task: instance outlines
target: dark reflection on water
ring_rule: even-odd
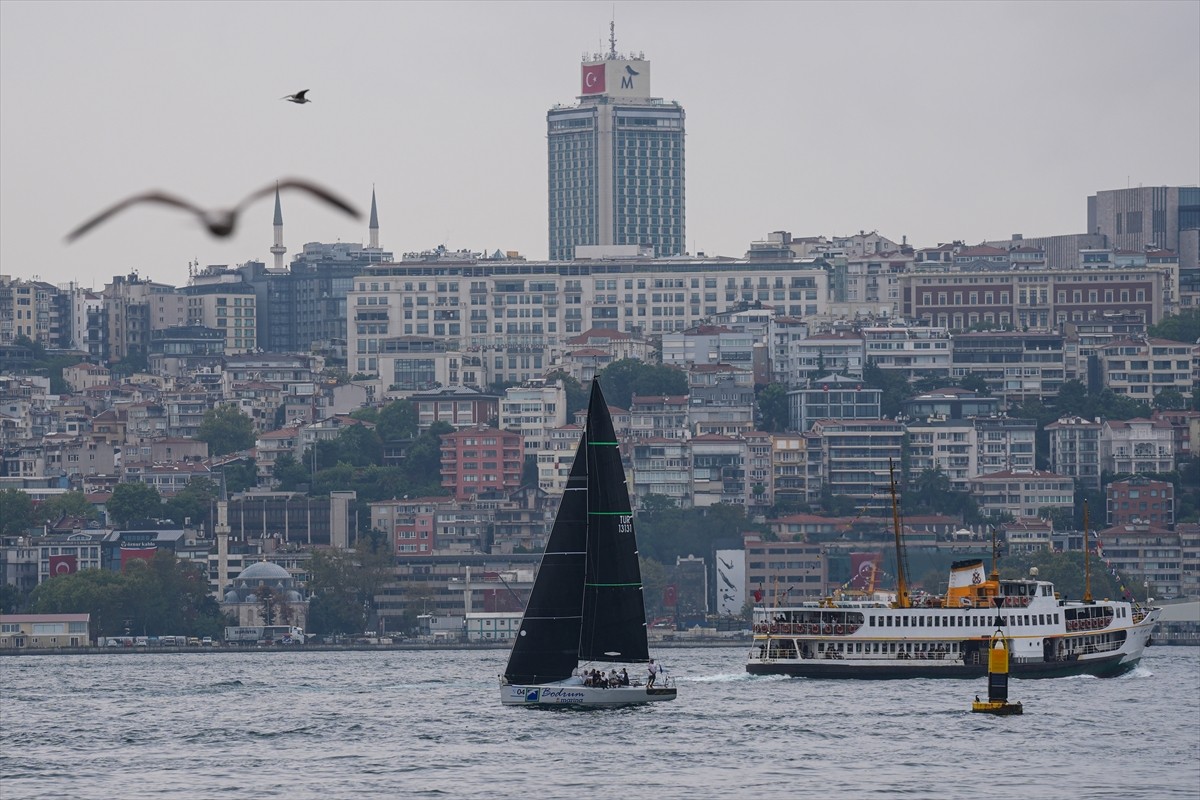
[[[16,798],[287,797],[529,798],[535,800],[602,798],[805,798],[878,796],[924,798],[1200,798],[1200,649],[1154,647],[1136,671],[1116,679],[1075,678],[1012,682],[1011,697],[1026,704],[1021,717],[993,718],[968,713],[973,696],[986,690],[983,680],[815,681],[748,677],[738,648],[693,648],[661,652],[681,688],[676,702],[589,713],[550,713],[500,706],[496,678],[508,654],[502,651],[466,652],[154,654],[0,658],[0,798]]]

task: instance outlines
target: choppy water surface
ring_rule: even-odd
[[[827,681],[746,676],[741,647],[659,650],[680,687],[674,703],[606,711],[546,711],[500,707],[496,680],[507,651],[187,653],[0,657],[0,797],[17,798],[395,797],[501,798],[805,798],[882,796],[924,798],[1200,798],[1200,649],[1154,647],[1136,671],[1116,679],[1074,678],[1013,682],[1009,696],[1026,704],[1021,717],[995,718],[968,712],[973,695],[987,691],[983,680]]]

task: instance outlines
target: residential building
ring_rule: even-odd
[[[639,507],[652,495],[667,498],[680,508],[692,507],[692,458],[689,443],[682,439],[671,439],[649,435],[632,443],[632,492],[634,501]]]
[[[546,115],[549,159],[549,257],[555,261],[581,257],[580,246],[650,246],[659,257],[685,253],[685,111],[679,103],[651,97],[650,64],[641,54],[619,54],[612,34],[609,52],[586,58],[581,66],[581,87],[577,105],[553,107]]]
[[[752,371],[725,364],[694,365],[688,373],[691,404],[689,408],[689,423],[694,434],[714,434],[726,436],[743,436],[755,430],[756,398]]]
[[[995,397],[981,396],[972,391],[955,388],[942,388],[915,396],[902,402],[902,413],[905,418],[927,420],[936,418],[954,420],[997,415],[1000,411],[1000,399]]]
[[[1049,438],[1051,471],[1078,480],[1086,488],[1096,491],[1101,489],[1101,433],[1104,427],[1097,417],[1096,421],[1067,416],[1045,426]]]
[[[1127,421],[1105,420],[1100,435],[1101,461],[1102,471],[1119,474],[1165,473],[1174,469],[1174,434],[1171,425],[1164,420],[1132,419]]]
[[[977,432],[976,439],[978,450],[977,456],[978,474],[985,475],[993,472],[1031,470],[1036,466],[1036,444],[1037,420],[1005,417],[976,417],[973,421]]]
[[[945,327],[890,327],[867,327],[862,329],[866,361],[882,369],[898,371],[911,381],[921,378],[949,376],[952,366],[950,337]]]
[[[685,440],[690,437],[689,404],[689,395],[663,396],[649,396],[643,397],[635,395],[631,399],[629,435],[634,440],[657,438]]]
[[[810,600],[816,600],[825,596],[828,582],[828,566],[823,546],[819,544],[808,544],[801,541],[763,541],[759,533],[747,533],[742,537],[746,555],[746,577],[745,586],[766,604],[788,605]]]
[[[772,493],[774,502],[796,505],[813,503],[819,499],[824,480],[823,454],[820,436],[810,433],[772,434],[771,468],[772,476]]]
[[[918,266],[900,277],[903,318],[960,332],[978,325],[1033,331],[1052,331],[1067,322],[1081,321],[1110,312],[1139,314],[1150,324],[1158,322],[1163,314],[1163,296],[1167,270],[1155,265],[1117,269],[1068,269],[1056,267],[949,272],[944,268],[929,270]]]
[[[782,354],[773,366],[775,380],[790,386],[801,386],[810,381],[831,375],[861,379],[865,358],[865,348],[862,336],[856,333],[836,332],[834,333],[815,334],[802,338],[788,338],[781,347]]]
[[[498,253],[491,256],[442,250],[406,254],[401,262],[367,266],[347,295],[348,308],[363,307],[376,318],[364,327],[352,326],[347,335],[350,372],[378,375],[381,341],[397,336],[432,336],[447,339],[447,347],[463,352],[465,370],[472,365],[481,372],[476,385],[540,378],[575,347],[567,343],[588,329],[602,328],[642,336],[684,331],[733,308],[762,303],[764,314],[816,315],[825,309],[829,273],[814,261],[755,261],[709,258],[658,258],[632,257],[564,262],[532,262]]]
[[[969,479],[979,474],[977,432],[972,420],[952,419],[929,419],[905,423],[908,437],[908,480],[911,485],[925,470],[939,470],[948,477],[952,489],[956,491],[969,491]]]
[[[1004,538],[1009,554],[1015,555],[1019,554],[1052,550],[1052,544],[1053,524],[1048,520],[1025,517],[1003,525]]]
[[[728,364],[749,370],[752,366],[754,349],[759,340],[753,333],[746,331],[736,331],[722,326],[702,325],[678,332],[664,333],[662,337],[662,362],[664,366],[688,368],[694,365]]]
[[[225,353],[230,354],[253,353],[258,347],[256,313],[256,297],[253,287],[243,282],[239,274],[220,265],[212,265],[193,275],[190,284],[180,290],[187,303],[187,317],[185,325],[218,329],[225,334]]]
[[[521,433],[524,450],[531,455],[536,455],[549,446],[549,432],[565,425],[567,421],[566,392],[561,380],[550,381],[536,380],[521,386],[507,388],[499,406],[499,425],[501,429]]]
[[[500,397],[471,387],[447,387],[436,391],[415,393],[407,399],[416,406],[418,417],[418,429],[422,432],[427,431],[434,422],[443,422],[457,428],[482,426],[498,419]]]
[[[1107,508],[1106,522],[1109,527],[1131,524],[1146,524],[1156,527],[1172,529],[1174,525],[1174,486],[1171,482],[1153,480],[1143,476],[1135,476],[1124,480],[1112,482],[1106,486]]]
[[[1165,389],[1172,389],[1189,398],[1200,380],[1200,345],[1155,338],[1118,340],[1098,348],[1104,386],[1117,393],[1148,402]]]
[[[804,432],[810,430],[815,421],[821,419],[856,419],[879,420],[882,390],[864,387],[862,380],[835,375],[830,375],[809,382],[807,387],[788,391],[789,417],[789,427],[793,430]]]
[[[453,491],[458,500],[468,500],[484,492],[511,491],[520,486],[525,452],[521,433],[482,426],[481,428],[457,430],[442,437],[442,486]],[[540,439],[538,450],[545,441]]]
[[[1175,455],[1177,464],[1181,465],[1187,460],[1200,453],[1200,411],[1176,410],[1155,410],[1152,414],[1152,419],[1166,422],[1171,426],[1173,433]]]
[[[1182,557],[1181,574],[1181,596],[1193,598],[1200,596],[1200,523],[1177,523],[1175,533],[1179,537]]]
[[[1144,590],[1149,596],[1164,599],[1181,597],[1183,581],[1183,555],[1180,536],[1160,526],[1129,523],[1108,528],[1098,534],[1101,556],[1108,567],[1142,584]]]
[[[699,434],[689,441],[692,465],[691,474],[692,506],[699,508],[720,504],[748,506],[750,488],[746,475],[746,465],[749,454],[748,443],[744,438],[711,434]]]
[[[1057,509],[1074,510],[1074,484],[1071,478],[1051,472],[1036,470],[1006,470],[976,477],[970,480],[971,493],[978,503],[980,512],[986,516],[998,516],[1006,513],[1017,519],[1041,516],[1042,509]]]
[[[1065,340],[1062,334],[1045,332],[988,331],[959,333],[954,336],[950,376],[956,380],[974,374],[983,377],[990,391],[1009,403],[1022,402],[1027,399],[1045,399],[1055,397],[1063,382],[1071,376],[1066,375]]]
[[[815,421],[811,432],[821,437],[825,472],[823,488],[835,495],[843,495],[853,499],[857,507],[866,510],[885,510],[891,508],[891,468],[900,466],[904,435],[904,425],[893,421],[881,420],[828,419]]]

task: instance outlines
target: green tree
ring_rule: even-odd
[[[636,359],[622,359],[609,365],[598,374],[606,401],[613,405],[624,408],[629,408],[633,395],[650,396],[685,395],[689,393],[686,372],[674,367],[650,365]]]
[[[536,455],[526,455],[523,464],[521,482],[522,486],[535,486],[539,485],[539,472]]]
[[[296,491],[300,485],[311,482],[311,477],[307,469],[297,461],[294,455],[290,453],[283,453],[276,459],[272,469],[272,476],[277,483],[280,491]]]
[[[208,444],[210,455],[215,456],[248,449],[254,446],[255,434],[252,420],[233,405],[224,405],[206,411],[195,438]]]
[[[105,505],[110,517],[119,525],[126,525],[136,520],[156,519],[162,514],[162,500],[157,488],[141,483],[120,483],[114,489],[112,495]]]
[[[757,400],[762,429],[771,432],[779,432],[789,430],[790,417],[787,387],[778,383],[771,383],[761,389],[758,394]]]
[[[1149,336],[1192,344],[1200,340],[1200,309],[1194,309],[1175,314],[1165,315],[1160,322],[1148,328]]]
[[[1027,578],[1031,567],[1037,567],[1038,579],[1051,581],[1062,597],[1077,600],[1082,599],[1085,591],[1086,578],[1083,552],[1054,553],[1049,551],[1039,551],[1034,553],[1003,556],[1000,562],[999,569],[1002,579]],[[1135,584],[1121,576],[1114,577],[1106,569],[1094,552],[1090,556],[1090,576],[1092,596],[1098,599],[1108,598],[1113,599],[1122,597],[1121,585],[1133,590]]]
[[[188,485],[172,497],[163,502],[164,516],[183,526],[189,519],[192,526],[203,527],[210,518],[213,506],[219,495],[219,485],[211,479],[203,476],[195,476],[190,480]]]
[[[220,469],[224,476],[225,489],[227,493],[242,492],[249,488],[257,485],[257,475],[255,459],[245,459],[240,461],[227,464]]]
[[[1154,398],[1153,403],[1153,408],[1161,410],[1183,410],[1187,408],[1187,399],[1177,390],[1170,387],[1159,392]]]
[[[83,492],[71,491],[63,494],[50,497],[41,503],[36,510],[35,517],[39,522],[52,522],[66,516],[94,520],[99,519],[99,512],[87,499]]]
[[[377,421],[376,431],[382,442],[401,441],[413,438],[418,434],[419,414],[415,404],[407,400],[398,400],[392,402],[380,410]]]
[[[383,443],[375,430],[365,425],[349,425],[341,430],[337,439],[337,458],[339,463],[346,463],[356,466],[382,465],[383,456]]]
[[[913,391],[903,373],[898,371],[881,369],[871,360],[864,367],[863,378],[864,384],[870,388],[881,390],[881,416],[885,418],[893,418],[901,413],[903,401],[914,395]]]
[[[22,592],[13,584],[0,585],[0,614],[12,614],[19,613],[24,604],[24,597]]]
[[[35,518],[33,506],[30,496],[26,492],[15,489],[0,490],[0,530],[6,535],[23,535],[34,524]]]
[[[1038,512],[1038,516],[1043,519],[1050,521],[1055,531],[1065,531],[1077,529],[1076,526],[1074,509],[1047,506],[1039,508]]]
[[[962,378],[959,382],[959,386],[963,389],[971,391],[982,397],[986,397],[991,395],[991,390],[985,378],[979,373],[972,372]]]

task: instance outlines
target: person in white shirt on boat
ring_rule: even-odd
[[[654,659],[650,659],[647,667],[648,671],[647,688],[653,688],[658,672],[659,668]]]

